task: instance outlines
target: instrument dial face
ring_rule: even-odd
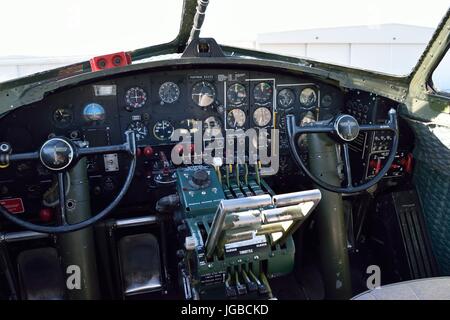
[[[147,99],[147,94],[143,88],[137,87],[133,87],[129,89],[128,89],[125,96],[125,101],[127,106],[126,109],[130,111],[140,108],[146,103]]]
[[[167,140],[171,138],[173,134],[174,130],[174,128],[171,123],[167,120],[161,120],[163,121],[159,121],[154,125],[153,130],[154,137],[158,139],[159,140]]]
[[[294,104],[295,100],[295,95],[293,90],[288,88],[284,88],[286,89],[282,89],[278,94],[278,100],[277,98],[278,104],[279,106],[284,109],[288,109],[289,108]]]
[[[180,90],[177,84],[173,82],[165,82],[160,86],[159,91],[159,96],[160,98],[162,103],[168,103],[168,104],[176,102],[179,98],[180,94]]]
[[[199,121],[201,124],[201,121],[200,120],[192,119],[185,119],[179,122],[178,131],[179,129],[181,133],[193,133],[197,132],[198,125]]]
[[[321,106],[325,107],[326,108],[330,107],[332,104],[333,100],[331,96],[332,95],[327,94],[326,95],[325,94],[321,100]]]
[[[213,104],[214,100],[215,102],[216,91],[213,85],[209,82],[205,81],[203,81],[196,83],[192,88],[192,99],[198,106],[203,107],[207,107]]]
[[[306,88],[302,90],[299,97],[300,102],[304,107],[308,109],[313,107],[316,105],[317,99],[317,95],[315,91],[311,88]]]
[[[222,126],[221,121],[217,118],[213,116],[210,116],[203,121],[203,128],[205,133],[210,134],[219,135],[222,131]]]
[[[245,86],[239,83],[237,83],[230,86],[227,91],[227,97],[228,101],[232,104],[238,105],[243,103],[246,99],[247,95]]]
[[[262,83],[259,83],[254,87],[253,92],[254,99],[256,103],[263,104],[269,102],[272,97],[273,92],[273,88],[272,87],[269,83],[265,82],[260,82]]]
[[[134,121],[130,123],[127,129],[129,130],[133,130],[137,141],[140,141],[144,139],[148,136],[148,129],[146,125],[143,122],[138,120],[139,121]]]
[[[83,110],[83,116],[86,121],[90,122],[99,121],[103,121],[105,118],[105,109],[100,104],[96,103],[88,103]]]
[[[261,107],[257,109],[256,109],[253,114],[253,119],[256,125],[260,126],[261,127],[267,126],[270,122],[272,118],[272,115],[269,109],[265,107]]]
[[[53,120],[56,125],[60,127],[66,127],[70,125],[72,123],[73,119],[73,114],[72,110],[64,108],[57,108],[53,113]]]
[[[240,109],[234,109],[230,111],[229,111],[227,115],[227,123],[228,127],[233,128],[239,128],[244,126],[246,120],[246,116],[244,111]]]

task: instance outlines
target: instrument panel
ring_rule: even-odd
[[[103,142],[109,143],[121,143],[125,130],[134,130],[139,146],[152,145],[156,146],[174,144],[172,138],[176,128],[192,132],[197,121],[202,123],[202,131],[214,129],[223,133],[229,129],[268,128],[279,128],[284,130],[284,116],[289,113],[297,114],[299,118],[307,112],[313,112],[318,118],[322,109],[327,114],[337,113],[342,105],[342,93],[333,87],[325,84],[319,84],[292,76],[258,72],[235,70],[176,70],[168,72],[155,72],[117,78],[93,84],[84,85],[50,95],[42,102],[15,112],[14,126],[19,126],[21,117],[36,119],[36,123],[23,123],[32,133],[33,145],[37,147],[51,135],[62,135],[75,139],[87,139],[93,146]],[[26,116],[21,116],[21,112],[27,112]]]

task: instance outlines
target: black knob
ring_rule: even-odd
[[[195,171],[192,175],[192,182],[198,186],[202,186],[206,185],[209,181],[209,176],[207,171],[203,169],[202,169]]]

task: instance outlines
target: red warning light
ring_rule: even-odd
[[[112,68],[117,67],[125,66],[131,64],[131,57],[129,53],[123,52],[116,53],[105,55],[95,57],[90,60],[90,65],[93,72]]]

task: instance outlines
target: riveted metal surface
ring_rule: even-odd
[[[439,267],[441,275],[450,275],[450,208],[449,204],[450,192],[450,175],[446,175],[439,171],[426,162],[420,160],[416,162],[415,171],[415,181],[423,207],[426,222],[431,239],[433,248]]]
[[[428,123],[407,119],[415,133],[416,143],[414,151],[415,164],[414,179],[422,205],[426,223],[430,234],[435,255],[442,274],[450,275],[450,229],[450,207],[449,203],[450,193],[450,129],[446,127],[437,125],[433,123]]]

